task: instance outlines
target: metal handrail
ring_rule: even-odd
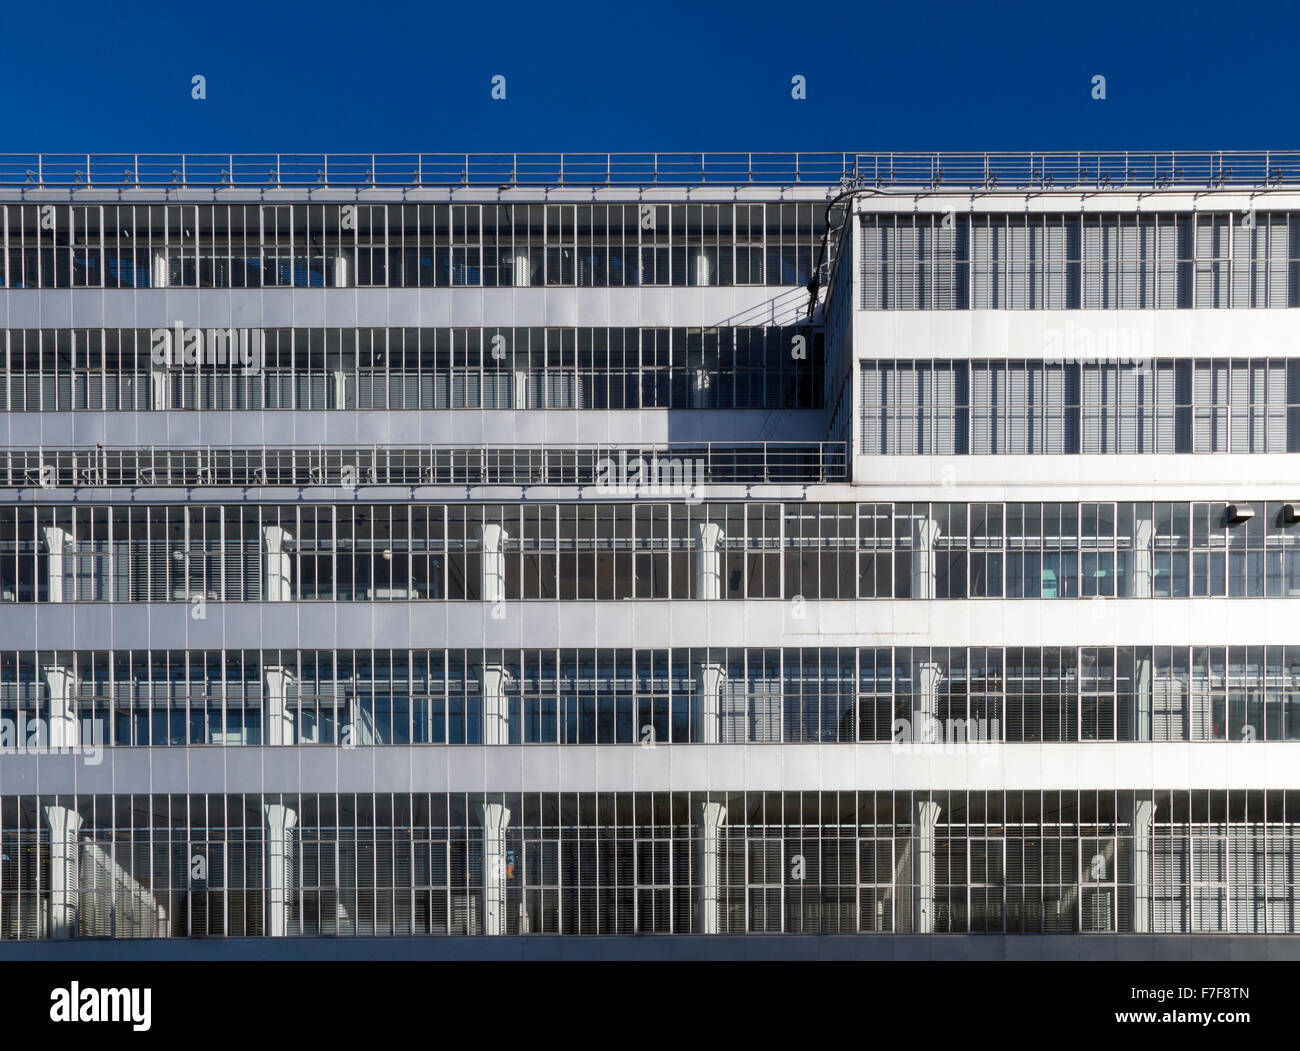
[[[0,186],[35,188],[63,187],[111,189],[161,187],[245,188],[479,186],[484,187],[745,184],[762,185],[859,183],[870,186],[937,190],[945,187],[987,190],[1088,188],[1103,189],[1187,187],[1203,188],[1300,186],[1300,150],[1128,150],[1118,151],[752,152],[274,154],[0,153]]]
[[[847,450],[844,442],[704,442],[635,445],[545,446],[416,445],[412,446],[127,446],[91,449],[73,446],[8,447],[0,451],[0,488],[106,486],[317,485],[502,484],[599,484],[598,460],[620,461],[620,455],[696,463],[704,475],[696,480],[715,483],[773,482],[833,482],[847,479]]]

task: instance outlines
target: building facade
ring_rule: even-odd
[[[1217,945],[1300,932],[1300,638],[1288,616],[1300,591],[1300,154],[1147,154],[264,158],[0,157],[0,944],[50,940],[281,939],[434,937],[454,954],[472,937],[794,934],[1007,939],[1222,936]]]

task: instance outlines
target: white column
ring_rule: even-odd
[[[504,933],[503,922],[505,916],[507,881],[505,835],[512,813],[500,803],[479,804],[477,810],[484,837],[483,868],[483,924],[482,931],[485,935],[496,936]]]
[[[697,895],[699,911],[698,934],[720,934],[720,867],[719,863],[720,843],[720,831],[726,820],[727,812],[724,804],[716,802],[702,802],[697,804],[696,819],[700,829],[700,838],[698,846],[698,880]]]
[[[935,595],[935,585],[936,571],[934,552],[935,545],[940,536],[940,527],[933,518],[920,518],[913,521],[912,586],[912,598],[932,599]]]
[[[346,254],[340,251],[332,260],[333,286],[339,288],[345,288],[349,286],[350,270],[350,262]]]
[[[709,408],[709,391],[712,384],[712,377],[704,367],[696,367],[691,374],[691,404],[693,408]]]
[[[151,382],[151,402],[153,411],[166,411],[169,407],[169,374],[165,365],[151,364],[150,378]]]
[[[1151,597],[1153,593],[1152,555],[1154,528],[1153,520],[1150,516],[1142,517],[1142,512],[1139,504],[1138,516],[1135,521],[1134,536],[1134,548],[1132,553],[1131,576],[1127,597]]]
[[[48,805],[43,808],[50,831],[50,913],[48,936],[54,939],[66,939],[75,936],[79,885],[78,860],[78,834],[83,819],[77,812],[59,805]]]
[[[1139,647],[1135,655],[1134,664],[1133,687],[1134,692],[1133,707],[1135,723],[1134,738],[1138,741],[1150,741],[1152,736],[1153,688],[1150,650]]]
[[[297,812],[281,803],[264,804],[267,834],[266,849],[268,917],[267,936],[285,937],[289,930],[290,885],[292,870],[292,841],[291,832],[297,821]]]
[[[289,669],[278,665],[264,667],[263,715],[265,726],[264,743],[269,746],[292,745],[296,743],[293,719],[287,701],[288,692],[296,677]]]
[[[71,539],[67,531],[57,526],[42,527],[42,534],[47,550],[49,590],[49,601],[56,602],[71,601],[74,590],[75,559],[66,556],[66,551]]]
[[[49,712],[48,745],[52,750],[73,749],[78,743],[78,731],[74,695],[76,682],[72,670],[56,665],[51,665],[43,669],[49,697]]]
[[[530,286],[531,270],[530,255],[524,250],[517,250],[513,256],[512,279],[514,287],[526,287]]]
[[[711,284],[712,272],[712,266],[709,257],[704,249],[697,249],[694,256],[695,272],[695,278],[694,285],[699,286],[707,286]]]
[[[1151,898],[1152,892],[1151,837],[1155,811],[1153,800],[1137,800],[1134,807],[1133,834],[1133,933],[1145,934],[1152,932]]]
[[[166,288],[169,284],[169,270],[166,250],[162,247],[156,247],[152,250],[151,263],[151,286],[155,288]]]
[[[941,665],[933,662],[922,662],[917,665],[917,679],[913,701],[913,718],[912,739],[914,743],[936,743],[942,740],[938,711],[938,689],[943,677]]]
[[[913,835],[912,850],[913,886],[913,933],[929,934],[934,932],[935,860],[935,830],[940,812],[939,804],[931,801],[915,801],[913,807]]]
[[[482,738],[483,744],[509,744],[508,708],[506,693],[506,672],[500,664],[486,663],[480,669],[479,673],[483,731]]]
[[[362,707],[360,698],[354,695],[349,700],[349,727],[351,734],[351,747],[367,747],[375,745],[375,731],[373,720]]]
[[[520,361],[516,361],[512,370],[512,380],[513,386],[512,399],[512,408],[517,409],[526,409],[530,407],[529,400],[529,371],[525,360],[521,365]]]
[[[480,596],[482,601],[489,602],[503,601],[505,597],[505,554],[502,547],[508,536],[503,527],[493,523],[487,523],[476,527],[476,535],[479,541],[481,552],[481,565]]]
[[[698,721],[694,740],[703,743],[718,743],[721,739],[721,695],[727,679],[726,665],[716,661],[701,661],[696,663],[695,674],[697,693],[697,717]]]
[[[696,523],[694,531],[696,546],[696,598],[701,599],[716,600],[722,597],[721,543],[723,539],[723,532],[720,525],[709,522]]]
[[[265,600],[273,602],[291,601],[292,597],[291,564],[291,556],[286,547],[294,539],[289,532],[278,526],[264,526],[262,530],[265,562]]]
[[[334,408],[344,410],[347,406],[347,373],[342,369],[334,369],[332,373],[332,378],[334,398]]]

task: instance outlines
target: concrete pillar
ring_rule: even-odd
[[[913,520],[912,587],[912,598],[931,599],[935,597],[936,564],[934,550],[941,533],[938,523],[933,518],[924,517]]]
[[[43,669],[49,697],[48,745],[52,751],[75,748],[79,742],[75,703],[75,676],[71,670],[57,665],[52,665]]]
[[[486,663],[479,670],[480,691],[482,706],[482,743],[487,744],[509,744],[509,732],[508,707],[506,692],[506,671],[500,664]]]
[[[289,919],[293,846],[291,832],[297,821],[297,812],[281,803],[264,804],[267,835],[266,846],[267,894],[268,909],[267,936],[284,938],[289,932]]]
[[[48,937],[55,939],[68,939],[76,934],[79,883],[78,861],[79,855],[78,833],[82,822],[81,816],[75,811],[59,805],[48,805],[43,808],[50,831],[50,907]]]
[[[1135,801],[1133,827],[1133,904],[1132,913],[1133,933],[1144,934],[1152,933],[1152,884],[1151,839],[1155,810],[1153,801],[1148,798]]]
[[[334,369],[332,373],[334,408],[344,410],[347,406],[347,372],[341,369]]]
[[[940,812],[939,804],[928,801],[913,801],[912,855],[913,883],[913,933],[926,934],[934,933],[935,885],[935,831]]]
[[[1151,597],[1153,593],[1153,574],[1152,570],[1154,523],[1149,511],[1144,518],[1140,504],[1135,522],[1134,537],[1134,546],[1132,554],[1131,579],[1126,597]]]
[[[502,526],[492,523],[486,523],[476,527],[475,533],[480,545],[481,553],[481,565],[480,596],[482,601],[489,602],[503,601],[505,597],[505,555],[502,544],[508,539],[508,535]]]
[[[151,286],[155,288],[166,288],[169,284],[169,270],[166,249],[162,247],[156,247],[152,249],[151,264]]]
[[[696,556],[696,599],[716,600],[722,598],[722,569],[721,546],[724,536],[721,526],[710,522],[696,523],[694,530],[697,551]]]
[[[939,743],[942,739],[938,708],[938,689],[943,679],[943,671],[940,664],[933,662],[922,662],[917,665],[917,680],[913,697],[912,730],[913,743]]]
[[[702,743],[718,743],[721,739],[721,697],[727,678],[727,669],[723,663],[715,661],[699,661],[694,669],[697,694],[695,741]]]
[[[65,529],[55,526],[45,526],[41,531],[47,549],[49,592],[49,601],[54,602],[72,601],[75,593],[75,559],[67,555],[67,549],[71,542],[71,536]]]
[[[483,870],[483,934],[495,937],[504,933],[504,921],[507,893],[507,879],[505,833],[512,813],[500,803],[479,804],[477,810],[484,837]]]
[[[264,668],[263,716],[265,726],[264,743],[269,746],[292,745],[296,743],[293,719],[287,701],[288,692],[295,679],[293,672],[283,666],[272,665]]]
[[[700,830],[700,839],[698,845],[698,880],[697,894],[699,917],[697,934],[717,934],[721,932],[720,913],[720,831],[726,820],[727,812],[724,804],[717,802],[699,802],[696,811],[696,820]]]
[[[265,562],[265,601],[278,602],[285,602],[292,600],[291,557],[287,547],[294,540],[291,533],[279,526],[263,526],[262,532]]]

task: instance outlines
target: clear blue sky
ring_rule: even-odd
[[[0,95],[5,101],[1,151],[453,151],[1297,147],[1299,7],[1296,3],[1111,2],[894,3],[879,5],[750,0],[746,2],[528,3],[476,0],[450,5],[407,2],[176,0],[170,3],[44,2],[7,4],[0,36]],[[507,76],[507,100],[490,100],[490,78]],[[190,77],[207,77],[207,100],[190,99]],[[790,79],[807,76],[807,101],[790,99]],[[1107,77],[1107,100],[1090,98],[1091,77]]]

